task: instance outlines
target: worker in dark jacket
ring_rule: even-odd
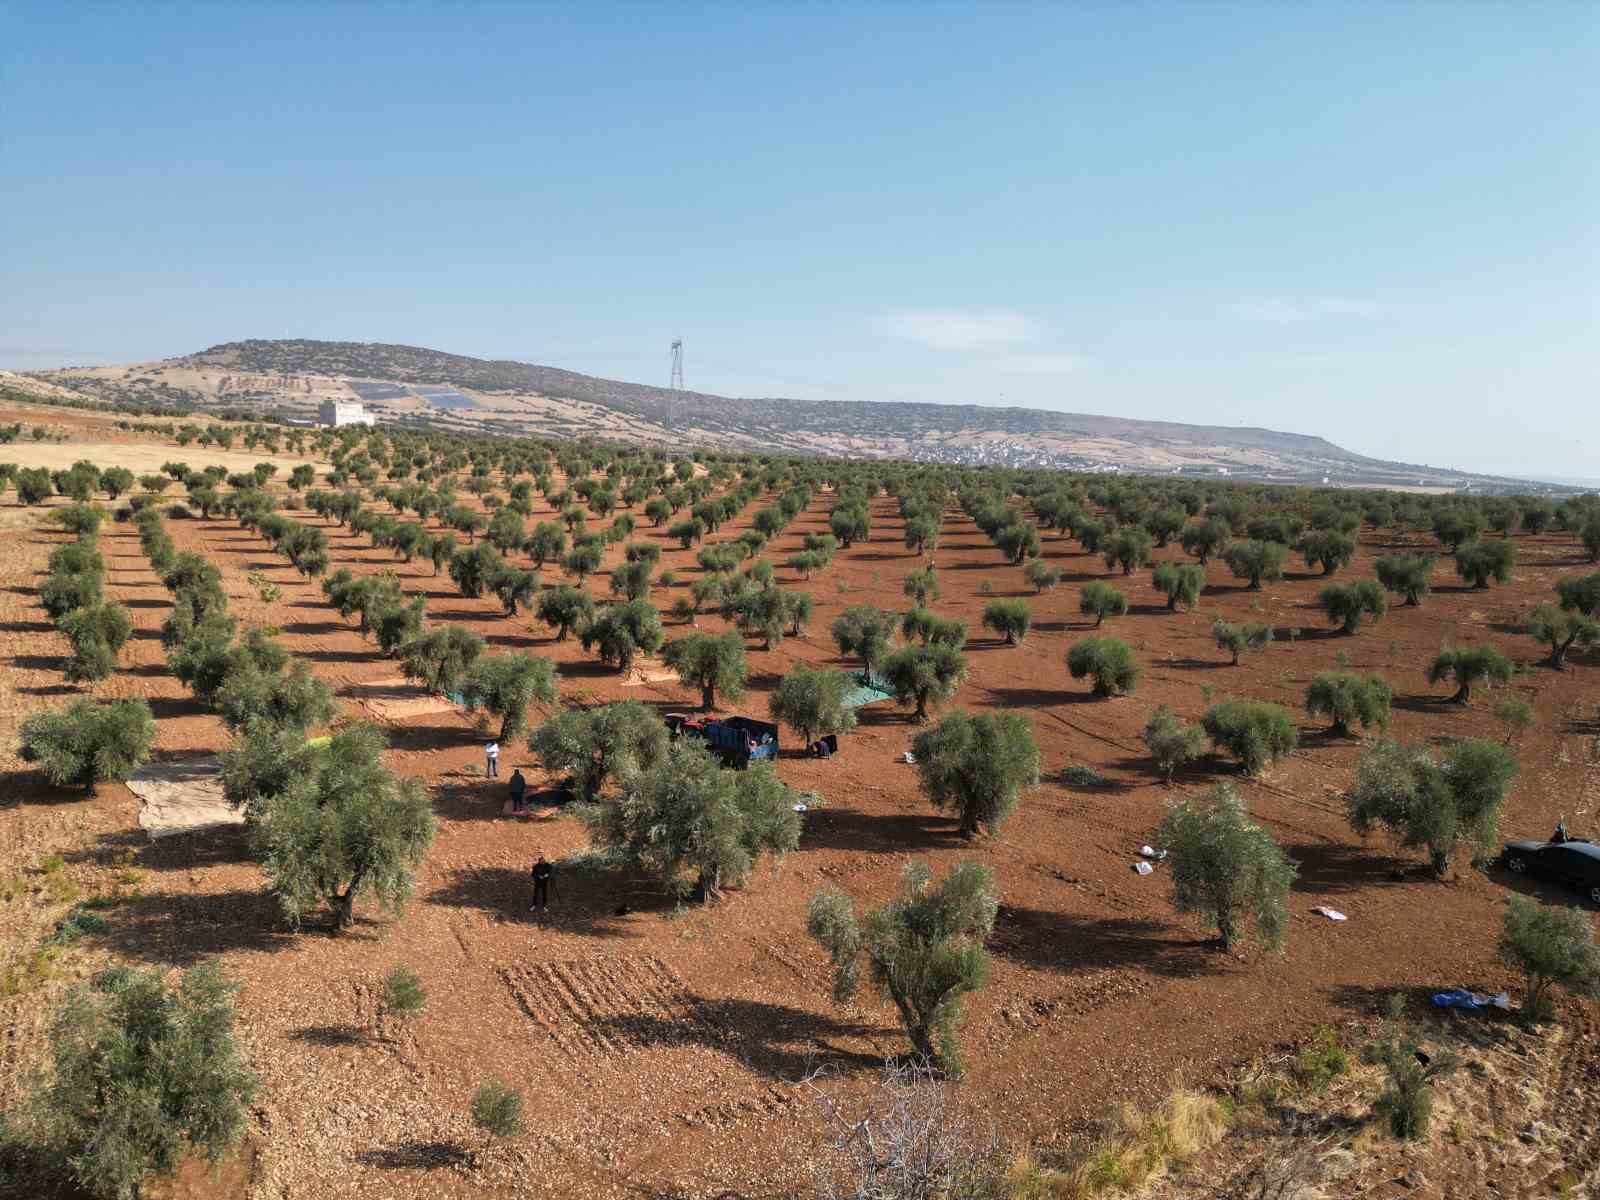
[[[526,780],[519,769],[515,769],[508,782],[511,810],[515,815],[524,812],[526,791]]]
[[[531,870],[534,892],[533,903],[529,911],[547,910],[549,888],[554,872],[554,866],[540,853]]]

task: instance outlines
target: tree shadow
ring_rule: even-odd
[[[676,900],[663,889],[639,884],[635,876],[560,863],[551,886],[550,911],[542,914],[531,910],[532,882],[528,868],[474,867],[452,871],[449,880],[424,897],[429,904],[478,910],[495,916],[505,922],[530,926],[549,924],[565,934],[605,938],[636,938],[641,934],[629,928],[628,917],[633,914],[670,913]]]
[[[930,813],[873,815],[854,809],[823,807],[807,812],[801,840],[801,850],[901,851],[964,847],[969,844],[960,834],[955,819]]]
[[[65,656],[53,655],[19,654],[10,659],[12,666],[19,669],[36,670],[58,672],[64,667],[66,660]]]
[[[281,630],[284,634],[307,635],[323,635],[334,634],[350,628],[341,622],[333,621],[297,621],[282,626]]]
[[[387,1170],[426,1170],[470,1165],[473,1157],[456,1143],[443,1140],[410,1139],[392,1146],[359,1152],[354,1157],[354,1161],[364,1166]]]
[[[1135,968],[1156,976],[1181,978],[1221,972],[1237,965],[1233,957],[1221,951],[1217,939],[1183,936],[1183,931],[1168,923],[1147,918],[1082,916],[1034,908],[1002,904],[988,946],[995,954],[1030,968],[1069,972],[1100,968]]]
[[[347,1024],[328,1024],[330,1025],[311,1026],[295,1031],[290,1035],[294,1040],[329,1048],[354,1046],[364,1044],[369,1040],[366,1030]]]
[[[424,725],[410,725],[396,724],[388,727],[390,749],[413,752],[425,752],[449,749],[458,749],[475,741],[476,731],[470,726]]]
[[[106,914],[106,929],[90,935],[98,944],[118,954],[147,962],[187,967],[214,956],[240,950],[275,952],[294,946],[296,937],[282,928],[280,911],[269,892],[238,890],[216,893],[154,893],[130,897]]]
[[[877,1071],[883,1068],[883,1054],[846,1049],[830,1039],[876,1037],[892,1034],[886,1027],[838,1019],[789,1005],[739,998],[711,999],[692,995],[683,997],[677,1013],[635,1012],[603,1016],[586,1026],[600,1036],[640,1048],[685,1047],[712,1050],[729,1055],[753,1071],[773,1080],[793,1082],[822,1065],[836,1065]]]
[[[158,720],[204,715],[209,711],[203,703],[194,697],[153,697],[148,702],[152,715]]]
[[[375,647],[357,651],[329,650],[299,650],[294,657],[314,662],[331,663],[355,663],[370,662],[382,659],[382,653]]]
[[[1360,845],[1315,842],[1283,845],[1284,852],[1297,866],[1297,875],[1292,885],[1292,891],[1320,895],[1353,893],[1393,882],[1393,874],[1415,864],[1411,861],[1380,851],[1370,850]]]
[[[48,697],[76,694],[79,690],[75,685],[63,682],[44,685],[19,687],[14,690],[20,695],[28,695]]]
[[[1431,694],[1416,694],[1407,696],[1393,696],[1391,707],[1405,711],[1421,713],[1436,713],[1456,707],[1449,696],[1439,696]]]
[[[49,633],[55,628],[51,623],[42,621],[14,621],[0,623],[0,632],[27,633]]]
[[[1107,702],[1117,698],[1098,695],[1087,689],[1069,691],[1052,689],[1028,688],[989,688],[989,692],[996,702],[990,707],[1021,708],[1032,708],[1066,704],[1093,704]]]

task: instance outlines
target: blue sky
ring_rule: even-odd
[[[1600,477],[1600,405],[1597,401],[1600,6],[1586,4],[566,5],[0,5],[0,367],[163,358],[234,338],[296,336],[404,342],[665,384],[671,338],[684,338],[689,386],[729,394],[1010,404],[1315,433],[1378,456],[1479,469]]]

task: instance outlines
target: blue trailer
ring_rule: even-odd
[[[779,726],[740,716],[712,719],[698,719],[682,714],[672,713],[667,715],[667,723],[674,736],[700,737],[712,752],[728,766],[744,769],[754,762],[776,761],[779,751]]]

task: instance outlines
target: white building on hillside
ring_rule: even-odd
[[[329,400],[321,403],[319,411],[319,420],[322,425],[337,427],[356,425],[372,426],[376,424],[375,416],[367,413],[362,403],[349,401]]]

